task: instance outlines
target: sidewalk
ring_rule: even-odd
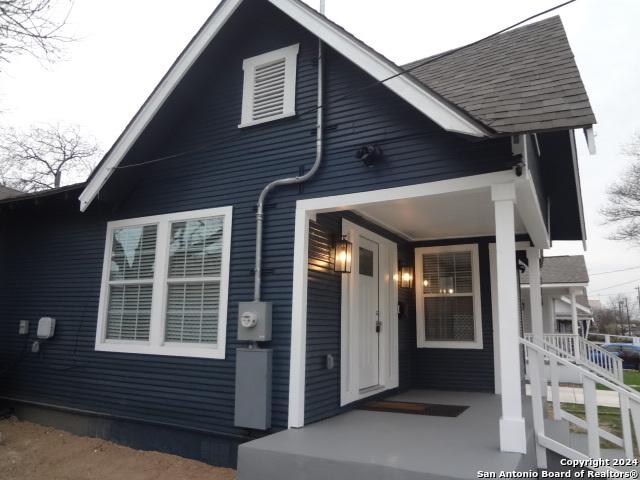
[[[584,404],[584,397],[583,388],[575,387],[559,386],[560,402],[563,403]],[[596,391],[599,406],[614,407],[619,408],[619,400],[618,395],[615,391],[601,390]],[[526,392],[527,396],[530,396],[530,385],[526,384]],[[551,398],[551,387],[548,387],[548,398]]]

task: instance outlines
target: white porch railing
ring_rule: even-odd
[[[640,345],[640,336],[620,335],[613,334],[593,333],[589,333],[588,338],[593,341],[600,341],[604,343],[630,343],[636,345]]]
[[[635,459],[634,444],[634,430],[636,444],[640,446],[640,393],[616,382],[609,381],[601,376],[574,363],[565,356],[555,353],[558,349],[554,345],[544,342],[532,342],[525,339],[520,339],[529,360],[529,368],[532,404],[538,466],[546,469],[546,448],[569,459],[586,461],[601,459],[600,438],[604,439],[622,448],[626,459],[631,460]],[[549,392],[542,392],[550,381],[550,386],[553,420],[565,420],[587,431],[588,450],[586,454],[549,437],[545,432],[545,414],[544,401]],[[585,420],[565,411],[561,408],[558,375],[558,368],[560,364],[583,375]],[[622,438],[601,428],[599,424],[596,385],[600,384],[618,393],[622,428]],[[591,467],[595,471],[620,471],[611,466]],[[545,374],[545,369],[541,367],[548,362],[549,368],[549,379]]]
[[[623,371],[622,360],[615,355],[594,343],[587,340],[579,335],[567,334],[543,334],[543,340],[544,344],[554,347],[552,351],[557,355],[561,357],[583,365],[593,371],[612,381],[623,384]],[[533,342],[533,334],[527,333],[523,336],[528,342]]]

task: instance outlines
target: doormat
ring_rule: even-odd
[[[431,416],[452,417],[457,417],[470,407],[466,406],[437,404],[382,400],[374,400],[362,404],[355,408],[362,410],[397,413],[415,414]]]

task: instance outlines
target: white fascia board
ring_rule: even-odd
[[[337,28],[314,11],[297,1],[285,0],[268,0],[274,5],[327,44],[374,77],[378,81],[386,79],[403,71],[368,48],[364,47],[349,35]],[[429,93],[422,85],[406,74],[403,74],[384,82],[385,86],[404,99],[447,131],[479,137],[486,137],[488,133],[469,118],[452,108],[440,99]]]
[[[112,173],[139,137],[170,95],[205,49],[235,11],[243,0],[224,0],[218,8],[182,53],[134,117],[108,153],[103,162],[80,195],[80,210],[85,211],[97,195]]]

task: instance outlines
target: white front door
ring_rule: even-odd
[[[385,390],[399,387],[398,337],[398,321],[397,246],[394,242],[343,218],[342,232],[352,244],[352,267],[351,272],[342,276],[341,349],[341,406]]]
[[[358,245],[358,263],[357,280],[358,284],[357,295],[357,315],[359,347],[359,389],[363,390],[380,385],[380,335],[382,324],[380,317],[379,286],[379,244],[360,234]]]

